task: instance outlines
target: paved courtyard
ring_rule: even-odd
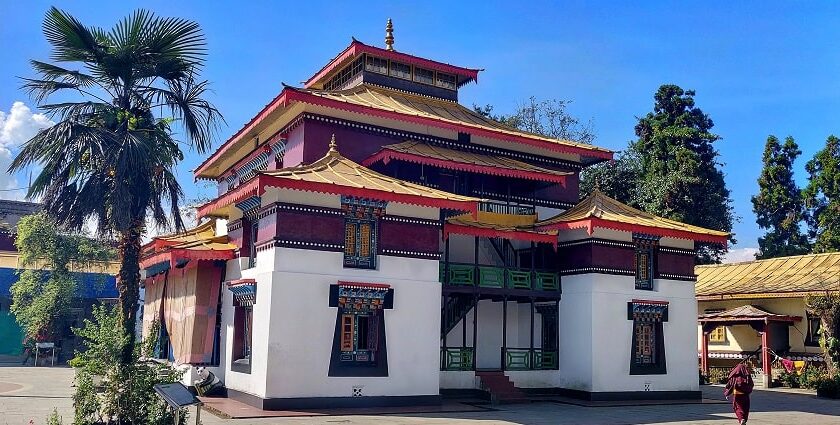
[[[466,424],[479,425],[512,424],[532,425],[595,424],[734,424],[735,420],[728,404],[663,405],[619,407],[586,407],[546,402],[521,405],[507,405],[491,411],[460,413],[411,414],[394,416],[322,416],[318,417],[224,420],[205,412],[201,415],[204,425],[223,424],[374,424]],[[0,367],[0,424],[42,424],[55,407],[64,418],[65,425],[72,423],[72,402],[70,398],[73,370],[64,368]],[[756,391],[753,397],[753,411],[750,424],[807,425],[840,424],[840,400],[823,400],[802,392]],[[722,400],[721,387],[704,387],[706,398]]]

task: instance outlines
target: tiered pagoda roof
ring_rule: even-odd
[[[314,163],[272,171],[261,171],[252,179],[217,199],[199,208],[199,216],[227,216],[227,209],[238,201],[251,197],[260,196],[270,187],[367,198],[415,205],[449,209],[476,213],[480,199],[466,196],[458,195],[412,183],[381,174],[360,165],[346,158],[340,154],[333,140],[326,155]]]
[[[191,260],[226,260],[234,258],[235,245],[229,242],[228,236],[215,236],[215,220],[209,220],[194,228],[181,233],[156,237],[142,248],[140,265],[143,270],[159,263],[168,262],[172,267],[180,261]]]
[[[378,152],[361,163],[366,166],[381,162],[386,164],[392,160],[397,160],[461,171],[550,182],[564,184],[567,176],[574,173],[547,169],[514,159],[500,156],[488,155],[434,146],[424,142],[408,141],[401,143],[385,146]]]
[[[809,294],[822,293],[829,291],[840,292],[840,252],[783,257],[763,260],[726,264],[698,266],[695,270],[697,277],[696,290],[697,298],[701,300],[738,299],[781,297],[801,297]]]
[[[582,201],[568,210],[554,217],[536,223],[537,229],[551,229],[560,230],[585,228],[590,235],[596,227],[624,231],[639,232],[664,237],[669,237],[693,240],[703,242],[726,244],[729,233],[695,226],[653,215],[626,205],[608,196],[596,189]]]

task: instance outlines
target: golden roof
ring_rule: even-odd
[[[595,227],[611,228],[616,230],[635,231],[662,236],[689,239],[706,242],[725,243],[729,235],[725,232],[703,228],[656,216],[631,207],[616,200],[595,189],[592,193],[579,203],[568,210],[556,216],[536,223],[536,227],[567,229],[588,227],[590,231]]]
[[[791,316],[772,313],[768,311],[753,305],[745,305],[719,312],[712,312],[699,315],[698,318],[700,322],[719,322],[767,320],[774,321],[796,321],[801,320],[801,316]]]
[[[527,240],[536,242],[557,243],[557,230],[538,230],[533,227],[536,220],[536,215],[522,215],[504,214],[480,211],[474,217],[468,214],[455,216],[448,219],[444,228],[444,234],[465,234],[488,237],[501,237],[507,239]]]
[[[523,137],[604,154],[613,155],[611,150],[572,141],[546,137],[513,128],[483,116],[455,102],[387,88],[368,84],[363,84],[344,90],[332,91],[297,89],[320,97],[360,106],[395,112],[406,115],[433,119],[439,121],[502,133],[518,137]]]
[[[414,141],[407,141],[402,143],[384,146],[380,151],[363,162],[367,166],[376,162],[394,159],[451,169],[455,169],[485,174],[498,175],[528,179],[561,183],[565,181],[565,177],[574,173],[569,172],[553,170],[529,164],[525,162],[503,156],[482,154],[430,145],[424,142]]]
[[[236,245],[229,243],[228,235],[215,236],[215,228],[216,220],[212,219],[194,228],[181,233],[177,233],[156,237],[150,242],[143,246],[141,257],[141,266],[145,267],[151,264],[161,261],[171,253],[176,253],[177,257],[201,259],[201,255],[195,256],[189,253],[205,252],[210,253],[208,259],[215,258],[213,253],[232,252],[236,249]]]
[[[727,264],[699,266],[694,269],[697,275],[696,292],[698,299],[753,298],[773,296],[778,297],[788,296],[793,297],[803,296],[808,293],[828,291],[840,291],[840,251],[835,253],[813,254]]]
[[[199,208],[199,217],[215,214],[242,197],[238,192],[242,191],[257,195],[261,194],[257,188],[273,187],[369,198],[402,203],[466,211],[476,212],[480,199],[451,193],[398,179],[378,173],[342,156],[337,149],[334,138],[326,155],[313,163],[258,173],[255,178],[214,201]],[[258,182],[255,187],[251,182]]]

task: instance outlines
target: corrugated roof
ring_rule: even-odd
[[[261,195],[266,187],[274,187],[351,196],[368,197],[375,199],[442,208],[447,208],[464,211],[476,212],[480,199],[451,193],[398,179],[378,173],[342,156],[337,149],[334,138],[326,155],[313,163],[258,173],[254,179],[223,196],[199,208],[199,216],[211,215],[240,198],[239,191]],[[256,187],[251,182],[257,182]]]
[[[432,119],[460,125],[502,133],[518,137],[524,137],[554,144],[577,148],[611,157],[613,151],[595,146],[571,141],[546,137],[512,128],[481,115],[455,102],[367,84],[362,84],[349,89],[334,91],[295,89],[324,98],[343,102],[360,106],[395,112],[406,115]]]
[[[238,247],[230,243],[227,235],[215,236],[215,219],[212,219],[194,228],[183,232],[156,237],[150,242],[144,245],[141,256],[141,268],[145,268],[153,264],[163,261],[181,259],[194,259],[198,260],[227,259],[232,258],[232,253]]]
[[[588,227],[590,231],[594,227],[600,227],[649,233],[656,235],[719,243],[725,243],[729,233],[695,226],[653,215],[626,205],[608,196],[596,189],[586,198],[570,209],[554,217],[536,223],[536,227],[557,228],[577,228]]]
[[[779,296],[801,296],[809,292],[840,291],[840,252],[794,256],[729,264],[701,266],[694,268],[697,275],[696,291],[698,298],[714,299],[719,298],[747,298],[772,295]]]
[[[565,183],[565,177],[574,173],[569,172],[553,170],[529,164],[515,159],[497,155],[488,155],[430,145],[424,142],[414,141],[407,141],[402,143],[384,146],[381,150],[363,162],[363,165],[368,166],[379,161],[386,162],[395,159],[409,162],[483,174],[495,175],[558,183]]]
[[[744,305],[720,312],[707,313],[697,316],[701,322],[745,321],[754,321],[767,319],[773,321],[792,321],[801,320],[801,316],[791,316],[772,313],[761,308],[751,305]]]

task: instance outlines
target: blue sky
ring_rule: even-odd
[[[763,144],[768,134],[795,136],[804,153],[796,165],[797,179],[805,183],[804,163],[822,146],[828,134],[840,134],[837,117],[840,101],[840,13],[840,3],[770,2],[646,2],[642,5],[623,2],[533,2],[527,7],[510,2],[319,2],[270,2],[146,1],[140,2],[4,1],[0,30],[0,122],[30,117],[36,127],[41,116],[28,114],[21,104],[13,111],[13,102],[20,101],[37,113],[34,103],[20,90],[16,76],[32,76],[27,61],[31,58],[48,59],[48,47],[39,28],[45,12],[52,3],[88,23],[107,27],[139,6],[163,15],[190,18],[202,24],[208,38],[209,56],[204,76],[214,83],[211,99],[227,118],[216,145],[236,131],[281,89],[281,83],[299,84],[350,43],[351,35],[370,44],[383,45],[385,18],[394,18],[397,50],[468,67],[485,68],[478,83],[461,90],[461,103],[494,104],[498,112],[508,112],[529,96],[572,100],[571,113],[583,120],[593,120],[598,136],[596,144],[621,150],[632,137],[635,120],[652,109],[652,94],[665,82],[696,90],[698,106],[711,116],[722,139],[717,145],[740,220],[735,227],[739,249],[756,247],[759,234],[749,199],[756,191]],[[211,192],[193,184],[191,171],[203,157],[190,152],[178,172],[189,197]],[[16,152],[15,132],[0,133],[0,155]],[[4,188],[26,186],[26,175],[0,181]]]

